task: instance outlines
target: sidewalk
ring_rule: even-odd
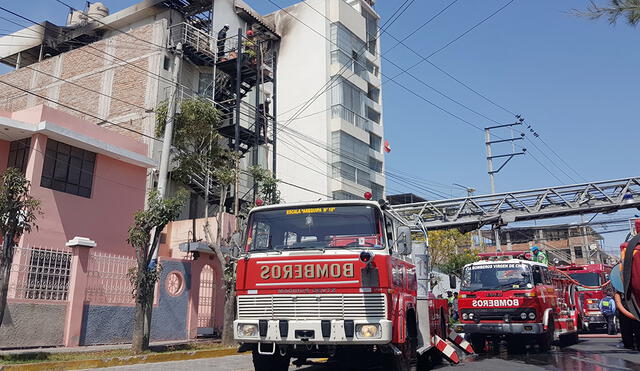
[[[59,353],[74,353],[97,352],[113,350],[125,350],[131,348],[131,344],[124,343],[122,344],[94,345],[89,346],[69,347],[57,347],[35,348],[26,348],[2,350],[0,348],[0,356],[4,355],[36,353],[41,352],[54,354]],[[150,346],[152,350],[160,350],[172,346],[177,346],[190,344],[207,343],[220,343],[220,340],[216,339],[193,339],[189,340],[179,340],[167,341],[151,342]]]
[[[237,347],[222,347],[219,340],[202,339],[204,340],[152,342],[150,351],[139,354],[132,354],[130,350],[131,344],[100,345],[69,348],[41,348],[6,350],[0,351],[0,371],[11,371],[15,370],[24,371],[59,370],[87,369],[120,366],[173,361],[181,361],[206,358],[213,358],[237,354]]]

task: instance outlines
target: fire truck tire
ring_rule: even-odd
[[[485,351],[486,343],[486,338],[484,335],[478,334],[470,334],[469,340],[472,346],[473,350],[477,353],[482,353]]]
[[[287,371],[291,360],[291,356],[284,356],[280,355],[278,351],[273,355],[260,355],[255,349],[253,352],[253,362],[255,371]]]
[[[546,332],[540,335],[539,334],[540,338],[538,343],[540,352],[545,352],[549,351],[554,340],[555,325],[554,321],[553,316],[550,315],[548,319],[548,324]]]

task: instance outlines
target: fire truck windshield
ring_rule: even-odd
[[[591,272],[586,272],[582,273],[569,273],[570,276],[581,284],[587,286],[596,286],[600,285],[600,277],[597,273]],[[582,287],[578,286],[578,289],[587,289]]]
[[[258,211],[251,214],[246,249],[250,251],[309,249],[352,248],[382,249],[382,222],[377,209],[369,205],[349,205],[343,206],[334,206],[282,208]]]
[[[531,272],[529,266],[525,264],[513,263],[496,263],[486,264],[475,264],[465,267],[463,274],[463,278],[461,290],[469,291],[488,290],[526,289],[533,287],[531,279]]]

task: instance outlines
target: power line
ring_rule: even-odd
[[[39,94],[32,92],[28,90],[12,84],[5,81],[0,80],[0,83],[4,84],[15,89],[17,89],[31,95],[33,95],[39,98],[59,105],[77,112],[118,127],[123,129],[157,141],[162,143],[162,140],[130,128],[113,122],[87,112],[59,102]]]

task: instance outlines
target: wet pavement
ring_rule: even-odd
[[[640,371],[640,352],[628,350],[619,346],[620,338],[600,337],[585,337],[577,344],[566,348],[553,347],[551,351],[544,353],[540,353],[535,350],[526,350],[516,354],[507,352],[504,344],[496,351],[491,351],[485,354],[464,357],[461,363],[457,365],[451,365],[444,363],[436,367],[436,371],[451,370],[506,371],[553,370],[580,371],[632,370]],[[248,371],[253,369],[250,354],[245,354],[209,359],[118,367],[111,369],[115,371],[154,370],[160,371],[169,370],[227,370]],[[288,370],[323,371],[335,369],[330,363],[316,366],[306,366],[299,368],[292,365]]]
[[[580,371],[629,370],[640,370],[640,352],[625,349],[621,347],[619,338],[604,338],[590,337],[581,339],[579,343],[565,348],[553,347],[551,351],[544,353],[539,353],[534,349],[530,351],[526,350],[518,353],[508,353],[503,344],[499,349],[480,355],[466,357],[459,365],[454,366],[442,364],[437,370],[461,369],[494,371],[507,370],[557,370]]]

